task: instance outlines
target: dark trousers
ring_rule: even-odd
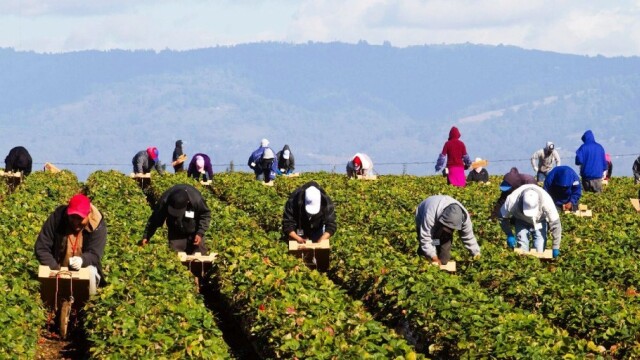
[[[583,178],[582,181],[583,190],[586,191],[599,193],[602,192],[602,179],[594,179],[588,180]]]
[[[449,262],[451,258],[451,253],[452,243],[451,239],[446,241],[441,241],[440,245],[436,245],[436,252],[439,259],[442,264],[445,265]],[[418,244],[417,254],[421,256],[426,256],[426,255]]]
[[[208,254],[208,250],[206,247],[204,239],[203,238],[199,246],[195,246],[193,243],[193,237],[189,237],[188,239],[169,240],[169,244],[172,250],[179,252],[186,252],[189,256],[196,252],[200,252],[204,255]]]

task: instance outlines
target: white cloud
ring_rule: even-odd
[[[185,49],[270,40],[303,43],[309,41],[340,41],[353,43],[363,40],[377,45],[389,40],[394,46],[461,43],[506,44],[527,48],[588,55],[640,55],[640,0],[620,0],[613,2],[594,0],[312,0],[184,0],[180,2],[160,0],[0,0],[0,47],[13,47],[17,49],[55,52],[88,49]]]
[[[640,1],[619,1],[612,5],[607,2],[575,0],[544,0],[540,1],[520,0],[409,0],[403,1],[381,0],[354,0],[346,2],[335,0],[307,0],[299,8],[287,34],[288,39],[295,42],[314,41],[342,41],[355,42],[361,39],[374,43],[381,43],[386,40],[397,46],[442,43],[461,43],[506,44],[553,51],[594,55],[640,55],[640,32],[637,20],[640,15]]]

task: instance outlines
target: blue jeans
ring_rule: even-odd
[[[538,171],[537,174],[537,182],[544,182],[546,178],[546,174],[540,171]]]
[[[539,223],[542,227],[538,230],[534,229],[534,226],[519,219],[515,219],[515,227],[518,245],[523,251],[528,252],[530,247],[530,243],[529,236],[531,234],[533,238],[535,250],[539,252],[543,252],[546,247],[547,237],[547,229],[548,225],[545,219]]]

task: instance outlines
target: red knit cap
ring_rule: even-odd
[[[85,219],[89,214],[91,209],[91,204],[89,198],[82,194],[75,194],[70,200],[67,209],[67,215],[77,215]]]
[[[361,159],[357,156],[353,159],[354,168],[355,166],[356,170],[360,169],[362,165],[362,163]]]

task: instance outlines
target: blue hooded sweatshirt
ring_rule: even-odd
[[[577,205],[581,196],[581,186],[580,179],[574,170],[567,166],[557,166],[548,173],[544,182],[544,190],[548,192],[553,199],[556,206],[561,206],[569,202],[575,205]]]
[[[605,156],[605,152],[603,147],[595,141],[595,138],[591,130],[587,130],[582,137],[583,144],[578,149],[576,152],[575,164],[580,166],[580,176],[585,180],[601,179],[605,170],[607,170],[608,166]]]

